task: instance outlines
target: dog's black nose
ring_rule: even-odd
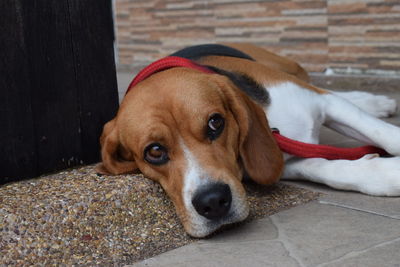
[[[200,188],[195,194],[192,200],[192,203],[196,211],[201,215],[211,220],[216,220],[224,217],[228,212],[230,208],[232,200],[232,196],[230,188],[227,184],[215,183],[216,184],[207,185]]]

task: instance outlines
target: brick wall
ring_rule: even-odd
[[[258,0],[116,0],[116,17],[119,65],[123,68],[141,66],[183,47],[194,44],[220,42],[253,42],[280,54],[289,56],[299,61],[308,71],[321,72],[328,66],[338,72],[349,72],[377,74],[400,74],[400,0],[315,0],[311,1],[299,0],[288,1],[280,0],[262,1]]]

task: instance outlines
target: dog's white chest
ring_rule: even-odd
[[[286,82],[273,86],[267,87],[267,91],[269,92],[271,101],[270,105],[263,107],[267,117],[271,128],[278,128],[283,135],[301,141],[311,143],[318,143],[319,131],[324,120],[324,116],[321,107],[320,95],[312,91],[303,88],[291,82]]]

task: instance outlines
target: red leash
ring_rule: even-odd
[[[282,151],[295,156],[303,158],[323,158],[331,160],[340,159],[355,160],[360,158],[367,154],[372,154],[387,155],[387,152],[380,148],[372,146],[364,146],[352,148],[342,148],[325,145],[321,145],[305,143],[290,139],[281,135],[278,130],[273,130],[272,133]],[[184,67],[198,70],[205,73],[214,73],[213,71],[190,60],[179,57],[169,56],[154,62],[142,70],[137,75],[132,81],[127,89],[126,94],[136,85],[153,74],[174,67]]]
[[[290,139],[279,134],[279,131],[273,130],[273,135],[282,151],[295,156],[303,158],[323,158],[331,160],[341,159],[354,160],[358,159],[362,157],[367,154],[372,154],[387,155],[388,153],[384,150],[380,148],[372,146],[363,146],[359,147],[349,148],[334,147],[334,146],[305,143],[298,141]]]

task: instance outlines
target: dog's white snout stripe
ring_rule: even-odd
[[[203,169],[199,164],[191,152],[182,141],[180,146],[182,147],[187,164],[186,170],[184,174],[183,191],[183,197],[185,205],[187,209],[192,206],[191,201],[196,189],[207,183],[207,176]]]
[[[187,164],[184,176],[182,195],[184,204],[191,229],[191,235],[200,237],[205,236],[217,229],[222,225],[240,221],[246,218],[248,214],[248,206],[245,197],[240,194],[231,181],[225,181],[229,187],[232,195],[232,198],[230,208],[225,217],[217,221],[210,220],[198,214],[192,202],[192,200],[197,190],[215,182],[211,174],[207,172],[207,168],[203,168],[199,163],[192,152],[187,147],[183,142],[180,143],[181,147],[184,153]]]

